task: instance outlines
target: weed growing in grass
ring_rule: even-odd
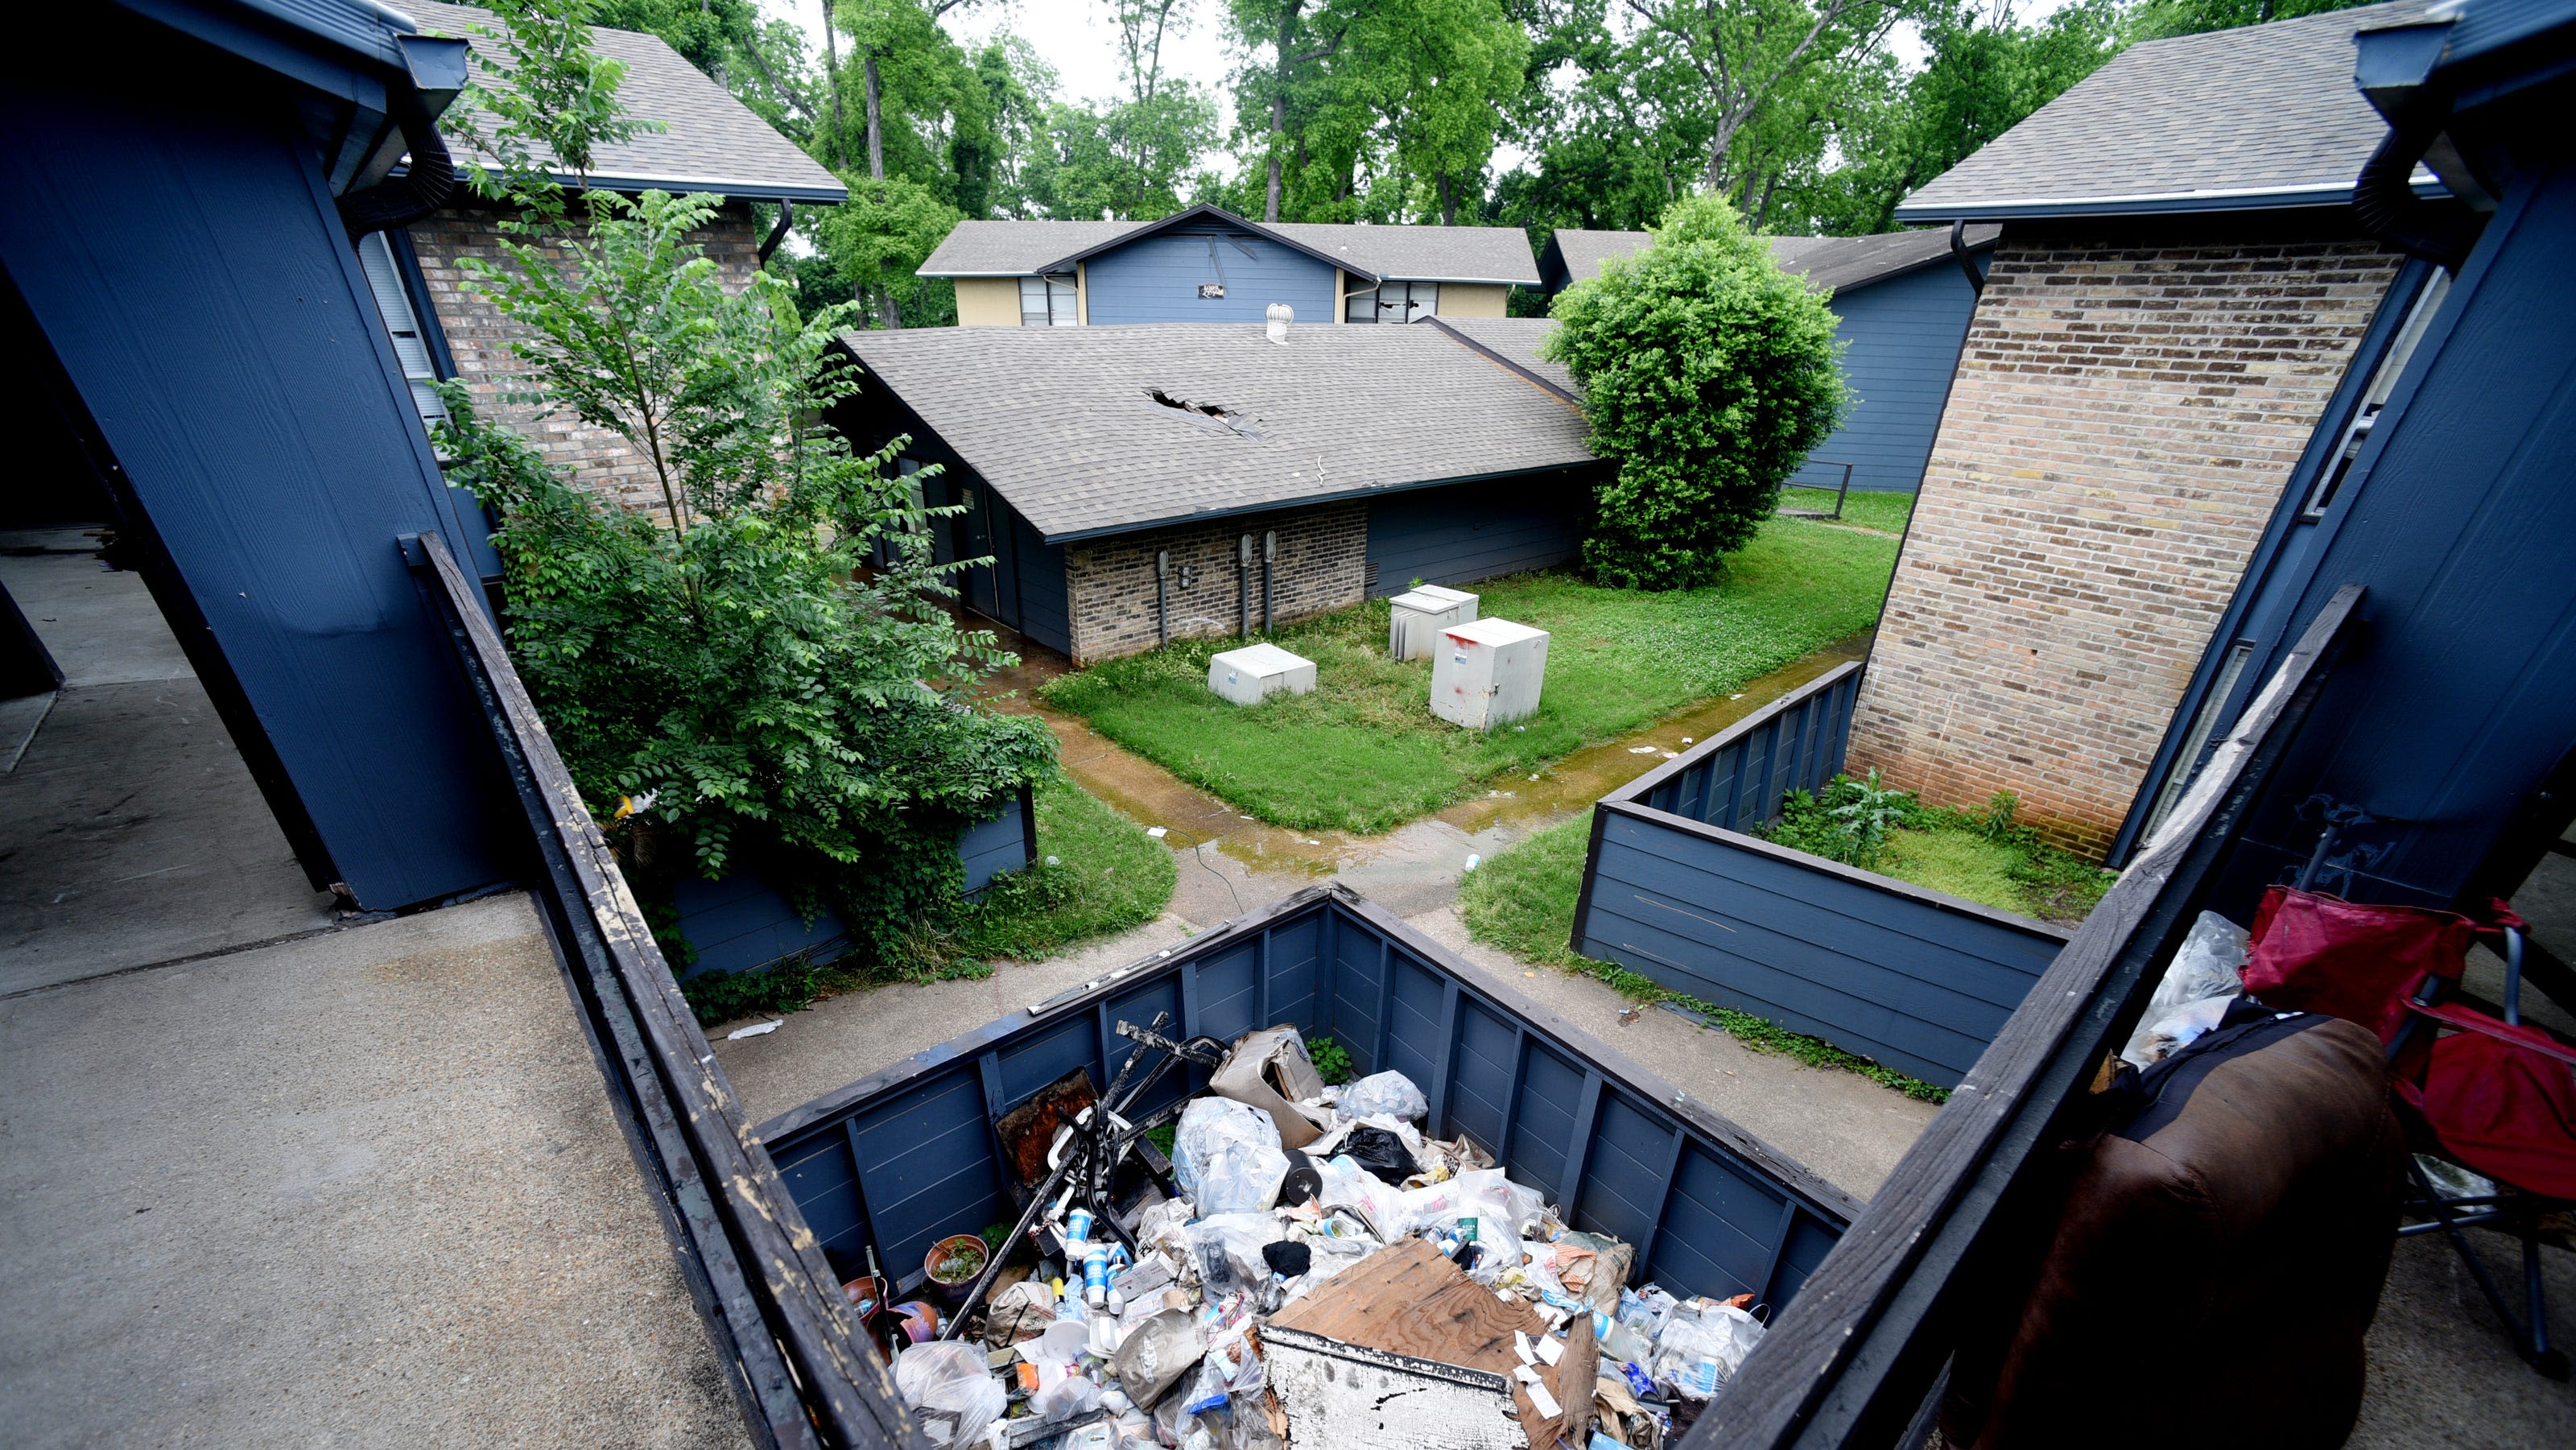
[[[1591,976],[1641,1004],[1671,1002],[1707,1019],[1752,1050],[1787,1056],[1806,1065],[1851,1071],[1915,1099],[1937,1103],[1946,1101],[1948,1091],[1749,1013],[1721,1007],[1667,989],[1632,971],[1574,953],[1569,944],[1591,822],[1586,816],[1537,833],[1489,859],[1465,879],[1460,903],[1471,937],[1533,963],[1549,965]]]
[[[750,974],[699,973],[682,980],[682,991],[703,1026],[761,1012],[796,1012],[825,997],[896,983],[989,977],[992,959],[1037,959],[1078,941],[1152,921],[1168,902],[1177,877],[1172,855],[1125,818],[1061,777],[1039,788],[1037,798],[1039,864],[998,878],[944,930],[915,925],[882,960],[867,964],[847,958],[820,964],[800,958]]]
[[[1838,775],[1819,798],[1801,790],[1784,799],[1781,816],[1761,834],[1778,845],[1873,871],[2015,914],[2062,922],[2080,921],[2100,899],[2116,875],[2047,843],[2034,829],[2018,822],[2018,797],[2000,790],[1979,810],[1926,806],[1910,794],[1881,787],[1875,771],[1863,782]],[[1882,820],[1884,828],[1874,846],[1866,838],[1865,819]]]

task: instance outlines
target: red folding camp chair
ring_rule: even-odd
[[[2499,901],[2483,924],[2449,912],[2348,902],[2328,894],[2276,886],[2266,893],[2256,918],[2244,984],[2268,1007],[2329,1013],[2373,1028],[2386,1044],[2393,1087],[2411,1111],[2410,1132],[2420,1149],[2494,1181],[2494,1194],[2446,1194],[2410,1154],[2413,1195],[2407,1210],[2426,1222],[2400,1225],[2399,1236],[2444,1232],[2511,1333],[2518,1354],[2550,1379],[2568,1378],[2569,1357],[2549,1344],[2539,1250],[2539,1220],[2576,1200],[2576,1053],[2542,1030],[2520,1023],[2524,923]],[[2500,940],[2506,965],[2501,1019],[2450,997],[2473,941],[2483,934]],[[2491,1225],[2517,1234],[2522,1242],[2527,1316],[2518,1318],[2463,1229]]]

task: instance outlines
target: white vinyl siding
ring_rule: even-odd
[[[1077,311],[1078,293],[1075,279],[1068,277],[1027,276],[1020,279],[1022,326],[1073,326],[1079,323]]]
[[[1409,323],[1434,314],[1437,309],[1439,283],[1417,282],[1385,282],[1375,290],[1353,294],[1347,299],[1345,321],[1349,323]]]
[[[358,250],[376,305],[412,394],[415,407],[425,426],[448,416],[432,385],[438,380],[435,366],[397,260],[384,233],[370,233],[358,242]]]

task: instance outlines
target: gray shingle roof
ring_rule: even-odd
[[[1293,223],[1246,223],[1344,262],[1353,270],[1388,279],[1501,282],[1537,285],[1538,273],[1523,231],[1504,227],[1373,226]],[[1139,221],[971,220],[960,222],[918,270],[924,276],[1027,276],[1152,223]]]
[[[1033,275],[1051,264],[1111,240],[1146,223],[1131,221],[1034,220],[965,220],[959,222],[917,271],[919,275],[933,277],[1015,276]]]
[[[1480,318],[1444,317],[1430,325],[1448,328],[1474,344],[1547,381],[1567,398],[1579,397],[1579,389],[1568,367],[1540,357],[1540,344],[1558,325],[1548,318]]]
[[[659,39],[646,33],[600,28],[593,31],[597,51],[627,66],[618,94],[634,117],[665,123],[660,131],[641,133],[628,142],[602,147],[594,159],[593,185],[612,190],[666,189],[720,192],[749,199],[786,197],[837,203],[848,196],[840,180]],[[471,32],[469,26],[501,27],[487,10],[435,0],[387,0],[413,18],[425,32],[467,39],[479,55],[494,52],[497,43]]]
[[[1526,233],[1519,228],[1410,225],[1391,226],[1294,223],[1276,223],[1267,228],[1319,251],[1345,260],[1355,270],[1373,273],[1383,279],[1509,283],[1536,286],[1540,279]]]
[[[2422,0],[2393,3],[2300,17],[2252,27],[2147,42],[2135,46],[1903,202],[1895,215],[1907,221],[2225,210],[2347,202],[2355,178],[2388,129],[2353,87],[2354,33],[2423,11]]]
[[[1918,229],[1853,237],[1777,237],[1769,239],[1773,255],[1785,271],[1804,275],[1815,287],[1843,292],[1946,259],[1950,255],[1947,230]],[[1633,255],[1651,240],[1647,232],[1559,230],[1555,235],[1574,282],[1595,278],[1609,257]],[[1965,241],[1973,248],[1992,246],[2001,228],[1988,225],[1968,227]]]
[[[1296,326],[1287,345],[1271,345],[1259,325],[1171,324],[1096,328],[960,327],[850,333],[843,338],[869,371],[1050,541],[1489,475],[1588,464],[1584,422],[1576,409],[1432,327]],[[1155,402],[1149,391],[1221,408],[1241,425]]]
[[[1569,270],[1569,283],[1597,279],[1604,263],[1613,256],[1630,256],[1643,249],[1652,240],[1648,232],[1574,229],[1557,229],[1553,235],[1555,248]]]

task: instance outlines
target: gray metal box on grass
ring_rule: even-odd
[[[1535,714],[1541,700],[1549,633],[1503,619],[1485,619],[1443,630],[1433,664],[1430,704],[1434,715],[1466,728],[1488,730]]]
[[[1401,662],[1432,657],[1438,646],[1440,631],[1478,619],[1479,595],[1437,586],[1421,586],[1390,599],[1390,657]]]
[[[1278,691],[1300,694],[1312,691],[1316,684],[1316,665],[1276,645],[1265,642],[1219,653],[1211,657],[1208,682],[1210,690],[1231,702],[1244,705],[1257,704],[1270,693]]]

